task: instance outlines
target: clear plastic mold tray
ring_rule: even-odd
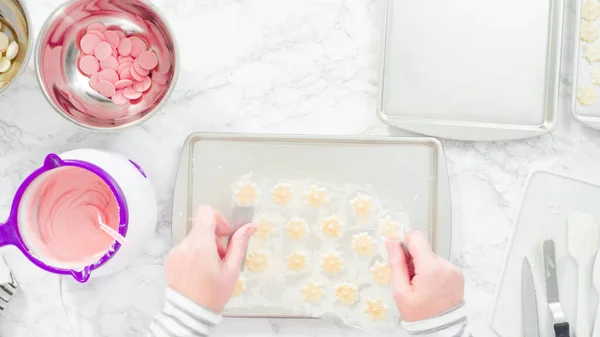
[[[442,148],[437,140],[430,138],[359,138],[337,137],[316,138],[299,136],[210,134],[197,133],[189,136],[184,145],[175,188],[172,230],[172,238],[174,246],[182,240],[191,228],[195,209],[201,204],[210,204],[228,217],[232,211],[232,184],[250,172],[271,179],[322,181],[329,186],[346,186],[350,184],[368,186],[377,192],[377,197],[387,203],[399,205],[410,220],[410,227],[427,233],[435,251],[446,259],[450,255],[451,233],[451,210],[448,178]],[[241,300],[233,298],[226,309],[225,316],[246,317],[313,318],[333,315],[352,325],[370,328],[358,320],[349,320],[347,308],[332,312],[305,309],[282,297],[274,298],[267,293],[258,292]],[[373,290],[361,290],[361,301],[369,297]],[[304,282],[287,282],[284,287],[300,287]],[[320,269],[319,263],[312,263],[310,267]],[[249,285],[257,280],[247,279]],[[281,278],[290,276],[282,272]]]

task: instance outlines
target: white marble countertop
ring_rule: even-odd
[[[6,337],[87,336],[141,336],[145,319],[159,308],[164,284],[162,260],[169,248],[172,193],[180,149],[186,136],[193,131],[368,135],[405,135],[384,125],[375,116],[378,53],[380,48],[381,6],[377,0],[238,1],[234,0],[155,0],[174,28],[180,47],[182,63],[181,75],[173,96],[160,113],[142,126],[117,133],[95,133],[80,129],[57,115],[44,99],[35,79],[32,64],[14,88],[0,99],[0,219],[6,218],[14,192],[25,176],[39,165],[45,154],[81,147],[95,147],[121,152],[141,164],[153,182],[159,203],[159,219],[156,237],[143,248],[143,258],[136,264],[104,283],[71,287],[72,283],[47,274],[36,270],[17,252],[7,252],[6,256],[23,289],[0,318],[0,335]],[[467,282],[466,296],[473,332],[479,336],[493,336],[486,322],[513,222],[518,211],[526,177],[534,169],[552,168],[581,178],[590,177],[600,168],[600,134],[573,121],[568,113],[572,39],[566,38],[564,47],[559,126],[555,132],[538,138],[511,142],[473,143],[443,141],[447,157],[452,194],[455,232],[453,260],[463,268]],[[343,336],[364,334],[328,322],[254,319],[250,320],[227,320],[217,329],[216,336],[318,335]],[[62,0],[28,0],[35,36],[50,13]],[[572,18],[566,21],[565,36],[572,36]],[[64,289],[64,307],[59,289]]]

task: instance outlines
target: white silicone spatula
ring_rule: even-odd
[[[122,245],[128,247],[130,246],[129,241],[118,232],[112,228],[105,224],[101,217],[101,213],[98,213],[97,217],[100,228],[110,236],[116,241]]]
[[[98,226],[108,235],[123,246],[130,247],[129,241],[118,232],[111,227],[105,224],[104,220],[102,218],[102,214],[100,210],[95,206],[89,205],[88,209],[94,213],[97,217]]]
[[[587,300],[590,287],[590,270],[593,258],[597,251],[598,239],[598,229],[594,218],[592,215],[584,213],[572,213],[568,218],[568,230],[567,228],[568,249],[570,254],[578,265],[578,286],[577,309],[575,331],[577,337],[583,337],[590,336],[590,325],[588,319],[588,305]]]
[[[596,290],[599,295],[600,293],[600,251],[596,256],[596,257],[593,269],[593,283]],[[592,337],[600,337],[600,302],[598,308],[596,314],[595,324],[594,324]]]

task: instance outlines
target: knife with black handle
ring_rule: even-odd
[[[556,258],[555,253],[555,246],[553,240],[548,240],[543,243],[543,256],[546,291],[548,304],[554,320],[555,337],[570,337],[570,327],[560,303],[557,280]]]

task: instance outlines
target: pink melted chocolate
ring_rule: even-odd
[[[108,185],[99,177],[93,173],[84,169],[75,167],[64,167],[51,172],[44,182],[34,192],[32,203],[27,209],[34,210],[37,204],[37,221],[31,221],[29,228],[40,251],[49,258],[60,263],[79,265],[85,265],[96,260],[108,251],[114,241],[108,234],[101,230],[98,221],[98,211],[107,225],[116,230],[119,226],[119,210],[115,197]]]

